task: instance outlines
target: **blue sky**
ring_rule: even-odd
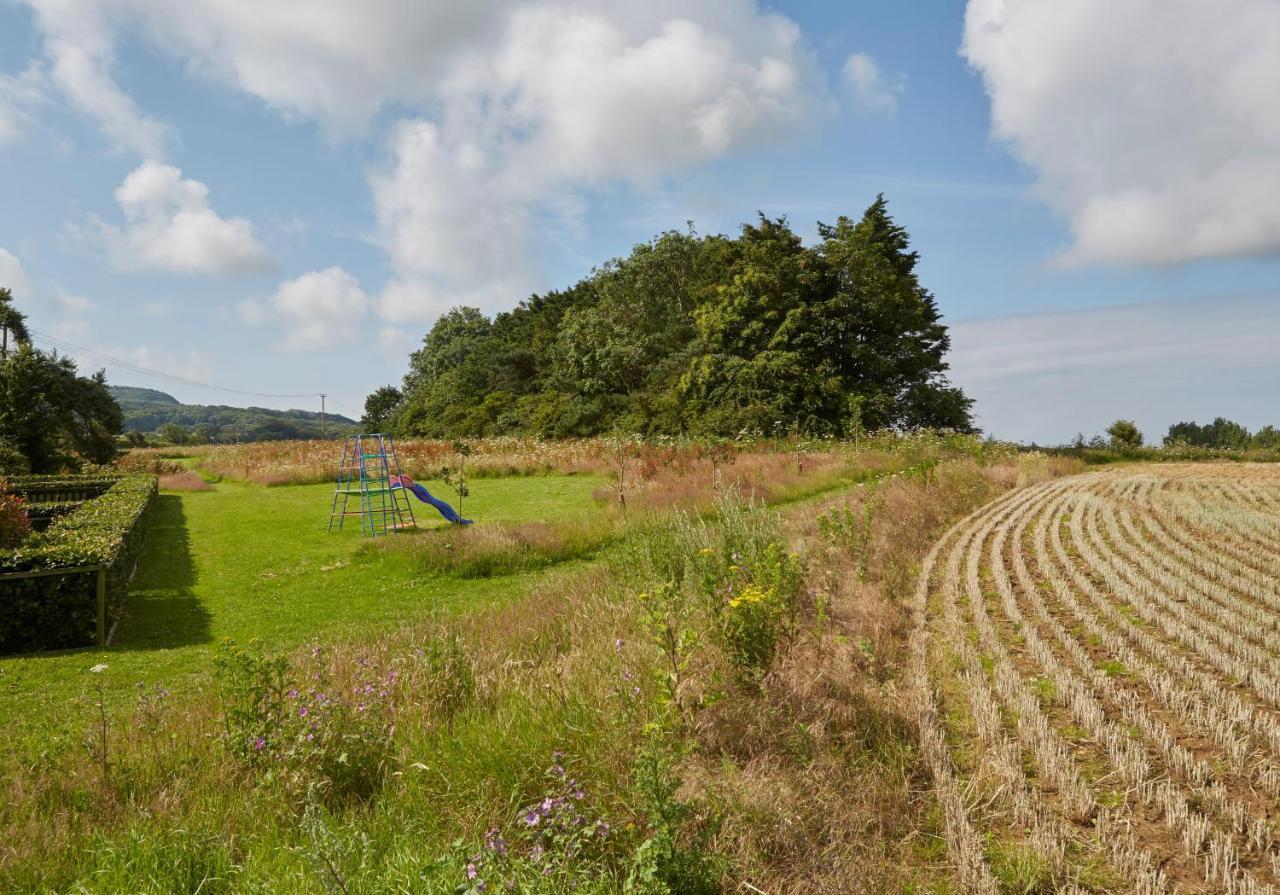
[[[1154,437],[1175,420],[1227,413],[1253,427],[1280,420],[1273,389],[1280,366],[1268,336],[1280,321],[1280,132],[1270,111],[1280,99],[1280,14],[1268,0],[1240,0],[1227,20],[1203,4],[1136,1],[1120,15],[1104,0],[933,0],[909,4],[708,2],[627,4],[588,0],[446,3],[376,0],[360,7],[334,0],[257,5],[241,0],[85,0],[72,11],[54,0],[0,3],[0,271],[38,332],[85,349],[85,367],[106,365],[112,382],[162,388],[189,402],[311,407],[313,400],[245,396],[147,376],[144,368],[249,392],[332,395],[329,407],[356,417],[366,393],[403,375],[407,355],[442,309],[462,301],[501,311],[536,290],[563,286],[657,232],[693,220],[701,232],[728,232],[760,211],[787,216],[804,235],[841,214],[856,215],[882,190],[922,254],[921,273],[954,330],[953,379],[976,399],[979,422],[994,436],[1052,442],[1099,431],[1117,416],[1133,417]]]

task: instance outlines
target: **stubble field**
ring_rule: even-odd
[[[1055,480],[1011,492],[956,524],[926,558],[917,584],[909,682],[924,752],[946,820],[948,845],[964,891],[1274,892],[1280,885],[1280,852],[1275,824],[1280,788],[1280,468],[1249,464],[1131,466]]]

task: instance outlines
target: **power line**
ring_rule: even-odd
[[[316,398],[321,397],[320,393],[288,394],[262,393],[206,383],[185,377],[150,369],[125,360],[36,331],[30,330],[31,336],[37,340],[64,351],[70,350],[92,360],[120,367],[142,375],[155,377],[213,390],[244,396],[285,399]]]

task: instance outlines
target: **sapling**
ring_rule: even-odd
[[[456,469],[448,466],[443,467],[441,471],[441,479],[456,493],[458,506],[457,510],[459,517],[463,516],[463,501],[469,494],[469,486],[465,468],[466,459],[472,452],[472,448],[463,441],[454,441],[452,447],[458,459]]]
[[[636,436],[618,434],[609,439],[610,457],[616,474],[614,488],[620,508],[625,512],[626,506],[626,478],[628,469],[640,453],[640,442]]]

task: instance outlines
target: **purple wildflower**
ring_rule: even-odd
[[[615,641],[615,651],[620,654],[622,650],[623,644],[623,639],[618,637]]]
[[[466,875],[468,880],[474,880],[476,877],[478,872],[475,863],[468,863],[466,867]]]
[[[308,709],[305,705],[298,708],[298,717],[302,718],[308,716]]]
[[[265,747],[266,743],[265,738],[259,736],[254,739],[253,748],[255,752],[261,752]]]
[[[541,816],[536,808],[530,810],[524,815],[523,820],[526,825],[531,827],[535,826],[539,823]]]
[[[298,692],[296,688],[291,688],[286,694],[287,698],[293,700],[298,698]]]

